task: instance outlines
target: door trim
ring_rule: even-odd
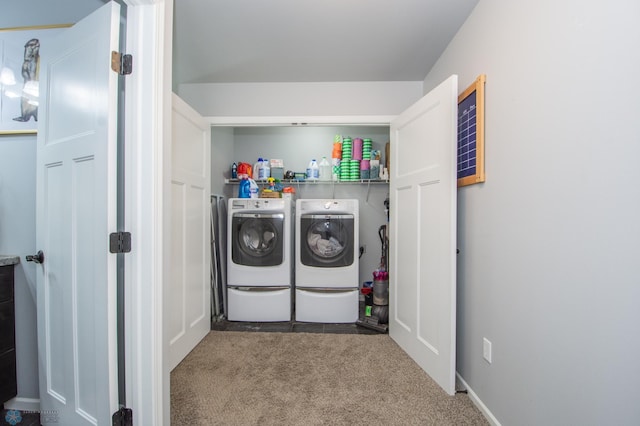
[[[163,210],[168,202],[164,192],[171,187],[164,183],[170,179],[170,166],[171,106],[171,49],[173,10],[173,2],[164,0],[124,0],[128,8],[126,43],[130,54],[134,56],[134,71],[127,79],[125,123],[126,127],[125,166],[125,220],[132,235],[132,250],[127,259],[125,298],[129,302],[125,308],[125,314],[129,321],[125,324],[126,366],[126,389],[128,406],[133,410],[137,424],[170,425],[168,351],[168,343],[164,341],[163,308],[163,284],[165,273],[165,236],[168,228]]]

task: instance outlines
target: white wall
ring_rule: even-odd
[[[486,73],[486,183],[459,189],[458,344],[458,371],[502,425],[564,425],[640,424],[640,361],[640,284],[638,269],[640,230],[638,184],[640,177],[640,134],[637,130],[640,104],[634,99],[639,92],[640,58],[640,3],[634,0],[513,2],[504,0],[482,0],[424,81],[425,92],[454,72],[460,75],[461,91],[481,73]],[[493,342],[493,364],[482,360],[482,337]]]
[[[421,97],[422,85],[418,80],[408,82],[326,82],[304,83],[239,83],[217,84],[180,84],[178,95],[205,117],[225,117],[248,116],[252,117],[279,116],[328,116],[351,115],[394,115],[398,114]]]
[[[231,166],[234,161],[234,129],[231,127],[212,127],[211,132],[212,145],[211,150],[212,163],[211,170],[211,190],[213,194],[222,195],[229,197],[232,195],[231,188],[224,185],[224,179],[231,179]]]
[[[25,255],[36,253],[35,216],[35,166],[36,138],[32,135],[0,136],[0,254],[20,256],[21,263],[14,266],[15,313],[16,319],[15,329],[18,389],[18,397],[39,399],[37,349],[36,306],[36,270],[32,265],[25,262]]]

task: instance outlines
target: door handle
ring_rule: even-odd
[[[40,251],[42,250],[38,251],[36,255],[28,255],[26,256],[26,260],[29,262],[34,262],[38,264],[40,264],[44,263],[44,255],[42,251]]]

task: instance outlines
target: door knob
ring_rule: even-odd
[[[42,251],[40,251],[42,250],[38,251],[36,255],[28,255],[26,256],[26,260],[29,262],[34,262],[38,264],[40,264],[44,263],[44,255]]]

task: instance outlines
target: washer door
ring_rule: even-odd
[[[354,261],[354,218],[353,214],[329,215],[320,215],[306,214],[301,216],[300,255],[300,260],[305,266],[320,267],[343,267],[352,265]]]
[[[284,213],[264,214],[243,213],[233,215],[232,224],[232,259],[235,264],[247,266],[274,266],[281,265],[284,260],[284,245],[283,241]]]

